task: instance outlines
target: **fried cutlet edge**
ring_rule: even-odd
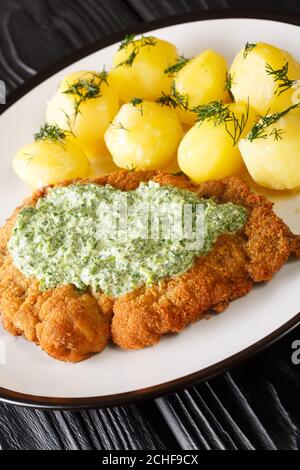
[[[172,185],[195,192],[202,198],[214,198],[219,203],[231,202],[246,207],[248,211],[248,221],[242,233],[220,236],[213,249],[207,256],[196,259],[193,267],[183,275],[164,280],[156,285],[140,288],[114,299],[100,292],[94,295],[90,292],[80,293],[71,285],[63,286],[44,292],[40,292],[38,281],[24,276],[14,265],[7,246],[18,213],[22,208],[35,205],[55,184],[37,191],[18,208],[0,231],[0,308],[2,324],[7,331],[14,335],[23,335],[30,341],[34,342],[55,359],[71,362],[77,362],[103,350],[111,337],[118,346],[127,349],[137,349],[156,344],[163,334],[180,331],[190,323],[204,317],[208,310],[223,311],[230,301],[248,293],[256,282],[269,281],[290,256],[300,256],[300,237],[293,234],[280,218],[275,215],[272,203],[262,196],[252,193],[246,183],[236,177],[194,185],[187,177],[152,171],[131,172],[126,170],[100,178],[68,181],[55,186],[93,183],[103,185],[108,184],[125,191],[136,189],[140,182],[152,180],[164,185]]]

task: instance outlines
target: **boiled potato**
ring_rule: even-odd
[[[161,170],[164,172],[174,174],[180,173],[181,171],[180,167],[179,167],[177,155],[176,156],[172,158],[171,162],[165,167],[164,166]]]
[[[37,138],[35,142],[25,146],[18,151],[13,161],[13,167],[19,177],[29,185],[35,188],[44,186],[50,184],[55,184],[70,179],[87,177],[90,171],[90,164],[88,159],[82,149],[75,141],[73,137],[69,137],[53,126],[48,126],[42,129],[52,130],[51,136],[47,137],[45,132],[42,138]],[[54,130],[57,136],[59,131],[60,137],[53,137]]]
[[[91,178],[98,178],[120,170],[121,169],[114,164],[112,157],[108,152],[107,154],[102,156],[100,160],[91,162],[91,168],[88,177]]]
[[[111,72],[111,79],[114,86],[117,90],[121,100],[125,103],[130,101],[135,97],[151,101],[156,99],[161,96],[162,92],[166,94],[170,93],[173,79],[164,72],[167,67],[177,59],[177,50],[174,45],[166,41],[151,37],[142,37],[141,39],[128,41],[127,45],[123,45],[116,54],[113,61],[113,68]],[[129,58],[133,58],[132,64],[128,64]]]
[[[176,75],[174,81],[175,87],[175,91],[187,99],[189,109],[214,101],[219,100],[226,102],[231,102],[229,93],[226,89],[226,83],[227,65],[223,56],[212,50],[206,50],[186,63],[186,64]],[[178,114],[183,123],[193,124],[196,118],[196,114],[186,109],[178,108]]]
[[[279,190],[299,188],[300,184],[300,110],[293,110],[283,117],[277,122],[264,129],[260,137],[251,141],[249,136],[242,139],[239,144],[239,147],[248,170],[255,182],[264,187]],[[263,122],[259,120],[259,125]]]
[[[123,105],[105,135],[105,141],[116,165],[122,168],[132,169],[136,168],[141,169],[156,169],[165,167],[172,161],[182,136],[182,127],[174,109],[162,106],[158,103],[143,101],[140,105],[136,106],[130,103]]]
[[[196,183],[200,183],[212,179],[221,179],[236,174],[242,170],[243,166],[243,160],[237,144],[233,138],[236,133],[236,140],[247,133],[253,124],[254,116],[252,110],[247,110],[247,106],[243,104],[232,104],[227,106],[230,112],[230,119],[234,115],[242,129],[241,134],[237,129],[233,121],[228,119],[226,122],[218,123],[213,120],[206,120],[201,123],[197,123],[187,132],[180,145],[178,151],[178,160],[181,170],[187,175]],[[245,120],[246,125],[242,126],[242,119]]]
[[[119,107],[119,102],[117,93],[111,85],[109,77],[105,72],[101,73],[80,71],[70,74],[62,80],[56,94],[48,104],[47,113],[47,122],[57,124],[60,128],[70,130],[74,134],[88,157],[91,161],[100,159],[105,151],[104,134],[110,123],[118,111]]]
[[[236,101],[246,102],[249,100],[251,107],[256,110],[259,115],[265,115],[268,111],[275,112],[281,111],[294,104],[295,94],[295,88],[290,86],[290,80],[300,80],[300,66],[290,54],[274,46],[263,43],[255,44],[248,44],[245,49],[239,52],[234,61],[230,71],[232,78],[232,86],[231,90]],[[284,84],[288,85],[286,88]]]

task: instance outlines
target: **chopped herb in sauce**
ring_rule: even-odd
[[[214,243],[221,234],[239,232],[246,222],[247,213],[245,208],[231,204],[217,204],[211,199],[199,199],[195,193],[170,186],[161,186],[156,182],[143,183],[135,190],[123,192],[108,185],[104,186],[93,184],[75,184],[65,187],[56,187],[50,190],[47,196],[40,199],[35,207],[28,207],[20,210],[9,244],[9,249],[17,268],[28,277],[34,277],[40,281],[40,288],[44,290],[71,283],[80,289],[92,288],[93,293],[101,290],[110,295],[116,296],[121,295],[143,285],[148,285],[185,272],[194,264],[195,257],[203,255],[210,251]],[[201,205],[204,217],[203,245],[197,249],[188,248],[190,241],[179,237],[168,238],[134,236],[142,218],[129,210],[135,205],[146,204],[150,206],[169,203],[183,206],[187,204],[192,208],[192,225],[195,226],[196,206]],[[116,202],[123,201],[125,196],[128,210],[127,225],[130,236],[115,238],[108,222],[112,214],[111,209],[105,213],[104,207],[115,207]],[[119,229],[123,228],[120,220]]]

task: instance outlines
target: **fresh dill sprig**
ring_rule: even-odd
[[[233,146],[236,146],[241,138],[244,131],[248,122],[250,110],[249,99],[248,101],[245,113],[242,113],[241,117],[239,119],[233,111],[230,112],[228,119],[225,120],[225,127],[228,134],[229,134],[233,141]],[[230,127],[228,126],[232,123],[233,125],[233,130],[231,130],[231,125]]]
[[[162,105],[162,106],[166,106],[174,108],[178,108],[178,104],[175,98],[172,94],[168,95],[163,92],[162,91],[162,95],[155,101],[158,103]]]
[[[139,107],[139,110],[142,116],[143,116],[143,99],[137,98],[133,98],[130,103],[135,107]]]
[[[215,101],[211,102],[206,105],[200,105],[191,109],[192,112],[196,113],[197,117],[195,122],[201,123],[205,121],[212,121],[216,125],[220,125],[225,122],[228,118],[230,114],[230,110],[229,105],[225,105],[222,101],[218,100],[220,101]]]
[[[128,34],[130,35],[126,35],[122,41],[119,47],[119,51],[120,50],[127,48],[128,45],[133,43],[135,39],[136,35],[137,34]]]
[[[146,36],[142,35],[141,38],[141,47],[151,46],[155,46],[157,43],[157,39],[153,36]]]
[[[131,165],[126,167],[126,170],[129,172],[135,172],[138,168],[136,165],[132,164]]]
[[[248,55],[253,49],[257,47],[257,44],[247,42],[245,46],[243,54],[243,58],[246,59]]]
[[[232,86],[234,82],[233,81],[233,74],[226,72],[226,76],[225,83],[224,91],[228,91],[228,92],[233,101],[234,97],[232,93]]]
[[[35,157],[35,155],[30,153],[27,153],[23,152],[22,155],[24,155],[26,158],[23,159],[26,161],[26,165],[29,166]]]
[[[282,135],[286,132],[282,129],[280,129],[274,128],[270,134],[270,136],[273,136],[275,141],[278,141],[283,139]]]
[[[267,139],[270,135],[274,136],[275,140],[279,140],[281,138],[284,131],[280,129],[273,130],[269,135],[267,129],[272,125],[277,123],[281,118],[285,116],[291,111],[296,108],[298,108],[300,103],[293,105],[288,108],[284,111],[271,114],[269,114],[269,111],[257,121],[251,130],[248,136],[247,135],[247,139],[251,142],[258,139]]]
[[[182,94],[177,91],[175,86],[173,83],[172,90],[172,94],[177,103],[177,107],[182,110],[187,111],[189,110],[189,98],[187,94]]]
[[[274,79],[275,83],[280,82],[277,89],[274,93],[274,94],[279,96],[286,91],[293,87],[297,80],[293,80],[289,79],[288,75],[289,67],[289,62],[288,62],[280,69],[274,69],[270,64],[266,64],[266,70],[267,74],[274,77]]]
[[[131,67],[137,55],[138,55],[139,49],[138,47],[135,47],[125,60],[121,62],[116,66],[118,67],[123,66],[127,67]]]
[[[127,49],[129,47],[128,46],[132,45],[133,47],[132,51],[131,51],[126,59],[118,64],[117,67],[123,66],[127,67],[131,67],[133,63],[141,48],[148,46],[154,46],[157,44],[157,40],[155,37],[151,36],[145,37],[147,36],[142,35],[140,39],[138,45],[136,40],[135,39],[136,35],[134,34],[130,34],[132,35],[127,35],[121,43],[119,47],[119,50]]]
[[[75,139],[76,137],[76,136],[73,130],[72,125],[72,120],[69,114],[63,109],[61,109],[62,112],[65,116],[68,130],[67,132],[73,136]]]
[[[68,88],[62,93],[67,94],[74,96],[75,100],[75,113],[74,117],[75,119],[80,111],[80,107],[82,103],[87,101],[93,99],[101,97],[101,87],[103,83],[108,84],[107,77],[108,79],[108,72],[104,70],[99,73],[94,73],[90,76],[88,78],[84,78],[84,75],[75,82],[71,84],[68,84]]]
[[[233,142],[234,147],[238,143],[246,127],[249,117],[249,103],[247,104],[245,113],[243,113],[239,119],[235,113],[230,106],[225,104],[221,101],[214,101],[206,105],[201,105],[193,108],[192,111],[196,113],[197,116],[196,121],[201,125],[205,121],[213,122],[214,125],[217,126],[224,124],[226,131],[230,136]]]
[[[162,92],[162,95],[155,101],[158,103],[162,105],[163,106],[168,106],[174,108],[178,108],[182,110],[188,111],[189,109],[189,102],[188,95],[180,94],[176,89],[175,85],[173,83],[171,92],[169,95]]]
[[[168,75],[169,77],[173,77],[191,60],[186,58],[182,55],[180,55],[177,59],[175,63],[167,67],[164,71],[164,73]]]
[[[59,128],[57,125],[47,123],[42,126],[41,127],[39,131],[34,134],[34,138],[35,142],[42,140],[51,140],[61,142],[66,138],[67,132]]]

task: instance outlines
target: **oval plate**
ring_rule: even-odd
[[[157,346],[140,351],[126,352],[111,345],[101,354],[79,364],[66,364],[53,360],[37,347],[22,338],[15,339],[0,329],[0,400],[30,406],[53,408],[82,408],[111,406],[142,398],[159,396],[211,377],[232,367],[278,338],[300,322],[300,298],[299,293],[300,271],[298,262],[290,262],[277,274],[272,282],[258,286],[247,296],[232,303],[226,312],[207,321],[201,321],[189,327],[179,335],[171,335],[162,339]],[[44,121],[46,103],[54,92],[60,79],[67,73],[80,69],[98,69],[104,64],[109,68],[118,44],[125,34],[133,31],[124,31],[109,38],[93,44],[35,77],[17,90],[10,98],[8,105],[0,107],[1,151],[0,196],[0,225],[28,193],[28,189],[21,183],[12,170],[11,161],[17,149],[32,140],[32,135]],[[231,61],[236,53],[248,41],[252,43],[263,41],[272,43],[289,51],[300,61],[298,46],[300,42],[300,19],[283,17],[278,15],[226,11],[195,14],[163,20],[138,26],[133,30],[137,33],[147,32],[175,43],[186,57],[192,56],[207,48],[216,49]],[[300,233],[300,195],[276,201],[275,209],[295,233]]]

